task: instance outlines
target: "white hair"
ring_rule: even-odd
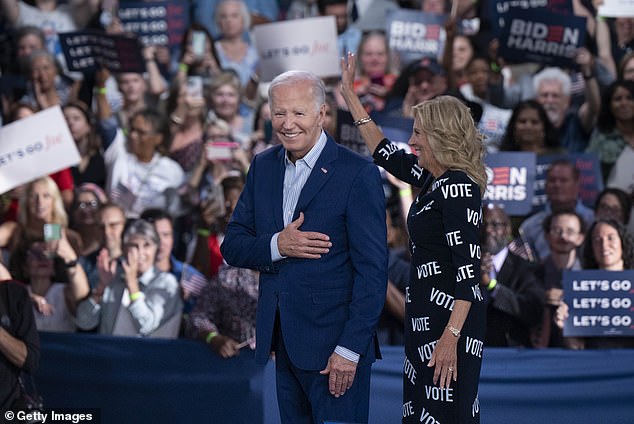
[[[219,14],[220,6],[227,3],[235,3],[239,5],[241,14],[243,19],[244,31],[249,31],[251,24],[251,16],[246,4],[243,0],[220,0],[216,6],[214,13],[214,21],[217,27],[219,27]]]
[[[555,67],[548,67],[533,76],[533,88],[535,93],[538,93],[540,86],[542,82],[551,81],[556,81],[560,83],[564,95],[569,96],[571,92],[571,79],[569,75],[565,72],[559,68]]]
[[[310,83],[314,95],[316,108],[318,111],[326,101],[326,93],[325,86],[321,78],[318,77],[310,71],[292,70],[283,73],[274,78],[270,84],[268,90],[268,96],[269,106],[272,107],[273,97],[273,92],[276,87],[284,85],[289,85],[305,81]]]

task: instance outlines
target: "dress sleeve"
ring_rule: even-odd
[[[419,166],[416,155],[407,152],[398,148],[398,146],[385,138],[379,144],[373,154],[374,162],[402,181],[417,187],[423,187],[430,173]]]
[[[478,302],[483,300],[479,287],[480,275],[480,228],[482,212],[481,205],[481,196],[479,186],[463,173],[459,173],[457,178],[452,178],[439,187],[444,202],[442,217],[446,240],[451,252],[451,260],[456,270],[456,283],[455,298],[472,302]]]

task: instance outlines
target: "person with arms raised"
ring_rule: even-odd
[[[455,97],[441,96],[413,106],[414,124],[409,143],[415,154],[400,150],[388,140],[367,114],[353,89],[355,58],[350,52],[346,60],[342,59],[341,90],[353,118],[376,163],[401,180],[422,189],[408,212],[408,228],[412,258],[409,284],[406,288],[406,308],[403,423],[427,421],[458,423],[478,423],[480,418],[478,387],[485,331],[486,306],[480,288],[480,223],[482,218],[481,197],[487,181],[483,161],[485,149],[482,135],[478,132],[468,107]]]

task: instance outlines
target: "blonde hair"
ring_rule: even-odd
[[[241,85],[240,80],[238,76],[235,71],[231,70],[225,70],[220,73],[213,78],[208,86],[208,90],[209,94],[212,94],[223,86],[228,85],[235,89],[241,95]]]
[[[443,168],[463,171],[480,186],[481,195],[486,189],[487,179],[483,160],[486,149],[483,142],[484,136],[476,127],[469,108],[456,98],[451,96],[441,96],[425,101],[413,107],[414,114],[427,138],[436,160]]]
[[[66,229],[68,225],[68,217],[66,212],[64,206],[60,191],[54,181],[50,177],[46,176],[35,180],[27,184],[19,203],[18,222],[25,228],[29,228],[29,224],[31,219],[28,203],[34,186],[41,183],[45,185],[47,190],[53,199],[53,204],[52,219],[49,223],[55,223]]]

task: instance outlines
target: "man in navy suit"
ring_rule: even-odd
[[[226,261],[234,266],[260,270],[256,360],[266,363],[272,350],[276,355],[277,395],[282,422],[295,424],[332,422],[365,423],[368,419],[370,375],[371,364],[379,355],[375,328],[384,303],[387,280],[387,262],[385,202],[378,170],[374,164],[338,144],[322,130],[326,113],[324,84],[310,72],[291,71],[274,78],[269,90],[273,129],[281,144],[256,155],[250,168],[246,185],[229,223],[221,250]]]

